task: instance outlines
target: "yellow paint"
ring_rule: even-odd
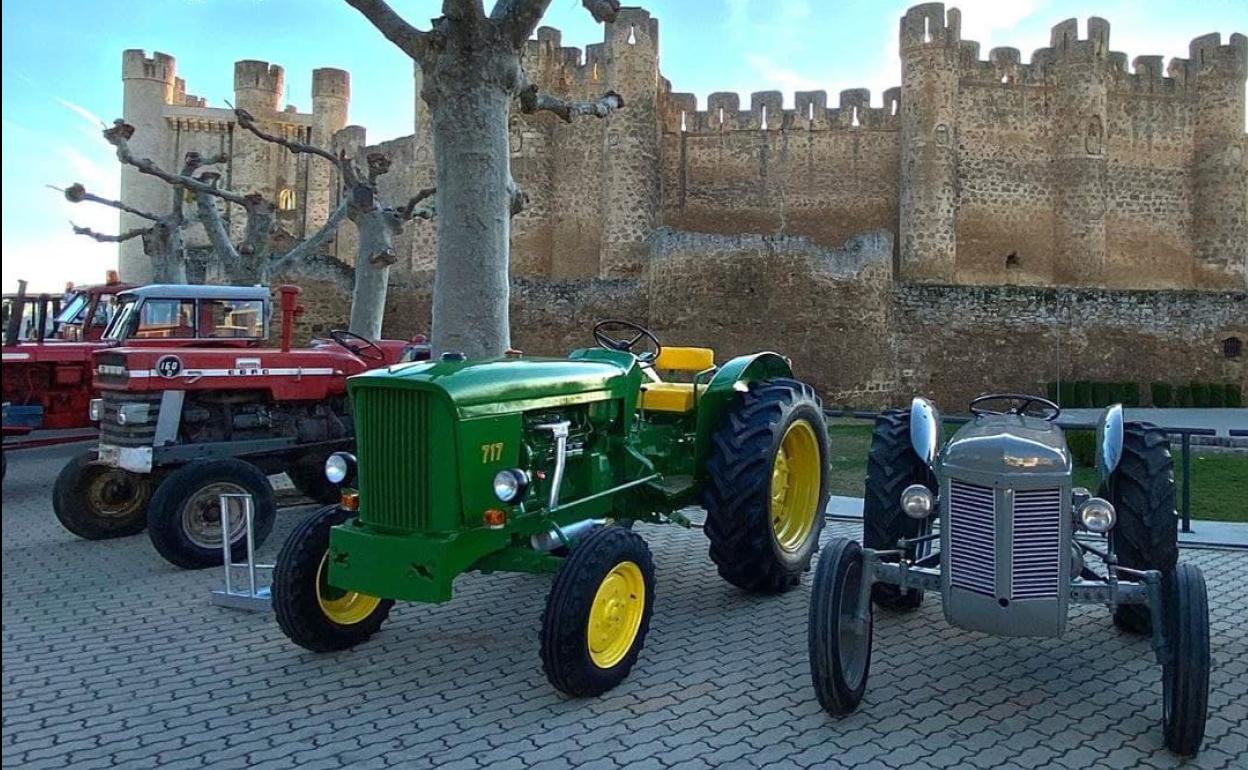
[[[692,347],[663,347],[654,365],[657,370],[666,371],[698,372],[711,368],[714,364],[714,351],[708,348]]]
[[[643,410],[682,413],[692,410],[694,406],[694,385],[690,383],[648,383],[642,386],[641,405]]]
[[[770,510],[773,533],[778,545],[785,551],[795,552],[804,545],[814,529],[817,518],[821,513],[818,509],[822,462],[819,445],[813,427],[805,420],[796,420],[787,429],[773,462]]]
[[[646,601],[645,578],[639,566],[630,560],[619,563],[605,576],[596,593],[590,608],[587,630],[587,643],[591,660],[599,669],[609,669],[621,662],[633,647],[639,632]]]
[[[356,592],[342,591],[329,586],[326,575],[328,552],[323,558],[318,568],[316,589],[318,604],[327,618],[336,624],[346,626],[353,625],[367,619],[381,603],[380,598]]]

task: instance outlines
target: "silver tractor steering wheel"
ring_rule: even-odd
[[[1061,408],[1055,403],[1047,399],[1033,395],[1009,393],[989,393],[973,399],[970,405],[970,410],[975,416],[1008,414],[1021,416],[1028,414],[1033,405],[1040,407],[1042,411],[1038,416],[1049,422],[1055,421],[1061,413]],[[984,408],[980,404],[994,401],[1006,401],[1015,402],[1012,407],[1003,411]]]

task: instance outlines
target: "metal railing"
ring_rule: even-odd
[[[1191,498],[1190,489],[1191,467],[1191,436],[1217,436],[1217,430],[1210,428],[1185,428],[1157,426],[1167,434],[1180,436],[1180,462],[1182,470],[1182,479],[1179,492],[1180,496],[1180,504],[1181,532],[1191,533]],[[824,409],[827,417],[842,418],[849,418],[874,421],[880,413],[865,411]],[[1059,423],[1064,430],[1084,430],[1095,431],[1098,426],[1094,423]],[[967,415],[942,415],[942,422],[956,425],[960,425],[970,421],[974,417]],[[1232,429],[1229,434],[1234,437],[1248,436],[1248,430],[1240,429]]]

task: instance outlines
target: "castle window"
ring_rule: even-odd
[[[1019,267],[1019,260],[1017,252],[1012,251],[1006,255],[1006,260],[1005,264],[1007,269],[1015,269]]]
[[[635,24],[634,26],[630,26],[629,36],[627,41],[629,45],[635,45],[637,41]]]
[[[1242,356],[1242,340],[1236,336],[1229,336],[1223,340],[1222,344],[1223,354],[1226,359],[1236,359]]]
[[[297,198],[296,193],[293,188],[286,187],[281,190],[278,195],[278,209],[281,211],[292,211],[296,209],[297,205]]]

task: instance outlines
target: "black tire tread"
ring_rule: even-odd
[[[845,538],[833,538],[823,547],[812,586],[808,616],[808,650],[812,681],[819,703],[830,715],[843,716],[855,710],[861,702],[869,678],[872,637],[868,638],[868,657],[862,680],[858,688],[848,688],[839,673],[840,667],[838,649],[837,621],[840,611],[840,593],[838,584],[844,569],[843,561],[856,559],[862,564],[862,549],[856,542]]]
[[[132,514],[125,517],[104,517],[95,515],[82,493],[85,480],[97,456],[95,450],[89,450],[72,457],[57,475],[52,492],[52,505],[54,514],[60,524],[71,533],[86,540],[102,540],[137,535],[146,528],[147,515],[146,506],[141,504]],[[151,477],[140,477],[136,482],[150,485]],[[144,497],[150,498],[151,490],[149,486]]]
[[[1198,753],[1204,738],[1208,707],[1208,692],[1210,665],[1210,644],[1207,592],[1204,577],[1195,564],[1180,564],[1163,580],[1167,637],[1173,659],[1163,670],[1163,676],[1171,677],[1171,720],[1162,722],[1166,747],[1176,754],[1189,757]]]

